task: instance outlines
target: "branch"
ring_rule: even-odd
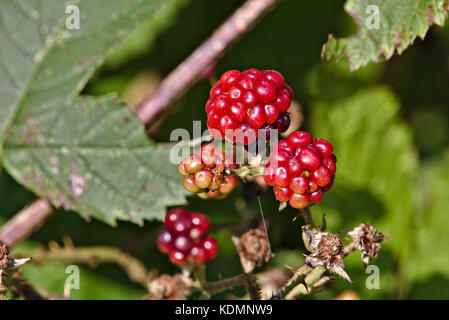
[[[137,114],[139,118],[143,123],[147,124],[157,117],[160,112],[168,106],[200,77],[204,70],[211,66],[244,32],[248,31],[263,14],[273,7],[277,0],[248,0],[215,31],[213,35],[194,51],[191,55],[166,77],[158,88],[144,100],[137,110]]]
[[[54,210],[50,203],[45,199],[38,199],[19,212],[10,220],[4,225],[0,231],[0,239],[6,244],[11,247],[22,240],[27,237],[43,223],[43,222]]]

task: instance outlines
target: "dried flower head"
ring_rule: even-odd
[[[164,274],[150,281],[149,287],[150,299],[155,300],[185,300],[191,292],[190,287],[192,283],[192,280],[181,274],[177,274],[172,276]]]
[[[344,270],[344,265],[343,261],[344,255],[343,245],[342,245],[339,234],[332,234],[325,232],[317,231],[313,231],[304,226],[302,227],[303,233],[303,239],[306,247],[312,254],[308,255],[305,260],[306,264],[312,267],[323,266],[330,271],[340,276],[350,282],[352,281]]]
[[[370,258],[377,258],[378,253],[381,247],[381,242],[385,239],[389,239],[385,235],[380,232],[371,224],[362,223],[357,227],[347,233],[352,237],[352,243],[347,247],[346,251],[358,250],[362,251],[362,261],[366,266],[368,263]]]
[[[271,257],[271,252],[270,247],[263,225],[261,225],[257,228],[248,230],[247,232],[243,234],[240,238],[236,237],[232,238],[240,257],[241,263],[245,273],[251,273],[256,266],[260,266],[269,261]]]
[[[9,247],[0,240],[0,270],[3,270],[7,268],[8,267],[9,255]]]

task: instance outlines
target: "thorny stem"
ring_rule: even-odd
[[[273,7],[277,0],[248,0],[230,17],[199,47],[183,62],[163,80],[160,86],[150,95],[144,100],[137,110],[137,115],[142,122],[147,124],[156,118],[159,113],[169,105],[195,81],[203,74],[204,70],[208,69],[244,32],[248,31],[263,14]]]
[[[198,282],[200,288],[205,296],[209,297],[212,295],[228,290],[232,289],[239,286],[244,286],[247,290],[251,299],[256,300],[260,300],[259,287],[254,276],[247,274],[239,274],[232,277],[227,278],[212,282],[207,282],[205,278],[205,265],[199,265],[195,266],[193,271],[195,278]]]
[[[307,265],[303,265],[300,269],[298,269],[289,281],[284,287],[279,294],[282,298],[288,300],[295,299],[301,296],[307,295],[311,293],[322,289],[326,283],[327,283],[334,278],[327,276],[322,277],[326,270],[327,269],[321,266],[313,268]]]
[[[166,77],[159,87],[144,100],[137,111],[137,115],[143,124],[147,124],[155,120],[162,110],[166,108],[196,80],[204,70],[210,67],[238,37],[250,29],[261,16],[274,6],[277,0],[248,0],[229,18],[219,27],[211,37],[198,48],[182,63]],[[10,246],[14,245],[29,236],[54,210],[51,206],[50,202],[45,199],[39,199],[26,208],[15,215],[0,231],[0,239]],[[30,217],[30,211],[34,211],[31,219]]]

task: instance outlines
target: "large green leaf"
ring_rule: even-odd
[[[159,0],[133,1],[112,0],[76,1],[80,11],[80,30],[66,30],[66,2],[58,0],[10,0],[0,2],[1,23],[0,40],[2,47],[0,54],[0,95],[2,99],[0,107],[0,146],[3,142],[3,165],[15,179],[41,196],[49,198],[55,206],[78,211],[83,216],[92,216],[112,224],[117,218],[142,224],[143,219],[163,218],[165,206],[183,203],[185,193],[179,181],[175,166],[169,162],[169,148],[155,146],[146,139],[143,126],[125,105],[112,96],[97,98],[79,96],[79,92],[96,68],[100,65],[105,54],[117,46],[141,23],[146,20],[167,1]]]
[[[417,37],[424,38],[430,26],[434,24],[443,26],[447,15],[448,5],[446,0],[348,0],[345,5],[345,10],[351,15],[358,25],[359,31],[357,35],[347,38],[337,39],[330,35],[328,42],[324,45],[322,54],[325,59],[338,59],[344,56],[348,58],[351,70],[356,70],[371,61],[379,61],[383,55],[385,59],[390,59],[395,52],[401,54]],[[372,28],[373,24],[371,18],[374,12],[369,10],[371,5],[377,6],[379,10],[379,28]]]
[[[449,152],[446,152],[446,158],[442,165],[430,163],[423,168],[420,172],[421,178],[418,191],[422,204],[420,212],[414,216],[414,228],[413,228],[411,245],[413,249],[408,260],[404,264],[407,271],[406,275],[410,283],[413,285],[411,295],[412,298],[433,299],[449,298],[449,261],[448,257],[449,235],[447,228],[449,224],[449,217],[448,213],[449,203]]]

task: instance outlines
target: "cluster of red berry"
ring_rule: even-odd
[[[277,199],[283,202],[288,202],[293,207],[299,209],[305,208],[310,202],[317,203],[322,199],[323,193],[329,191],[333,185],[336,169],[336,163],[337,159],[333,153],[333,147],[329,142],[323,139],[313,139],[309,133],[302,131],[297,131],[290,134],[287,138],[283,139],[276,144],[267,164],[264,170],[264,178],[267,184],[274,187],[274,192]]]
[[[168,211],[165,218],[165,228],[158,233],[157,240],[157,245],[160,251],[169,255],[171,262],[177,265],[181,265],[186,263],[197,264],[201,264],[216,257],[218,247],[215,239],[207,236],[210,226],[210,221],[204,214],[196,212],[190,212],[182,208],[175,208]]]
[[[225,137],[232,142],[236,142],[247,145],[255,142],[259,134],[258,129],[276,129],[280,132],[285,132],[290,124],[290,118],[287,112],[289,108],[294,95],[292,90],[285,82],[284,78],[279,72],[272,70],[263,71],[256,69],[250,69],[243,72],[232,70],[223,74],[220,79],[210,91],[210,97],[206,105],[206,110],[208,118],[207,125],[214,137],[219,138]]]
[[[183,185],[189,192],[198,193],[200,197],[209,198],[219,198],[224,197],[234,189],[238,182],[237,176],[224,176],[225,170],[230,171],[236,169],[235,160],[226,158],[224,153],[216,148],[213,144],[204,144],[197,153],[192,154],[187,158],[182,161],[178,167],[178,171],[183,175]]]

